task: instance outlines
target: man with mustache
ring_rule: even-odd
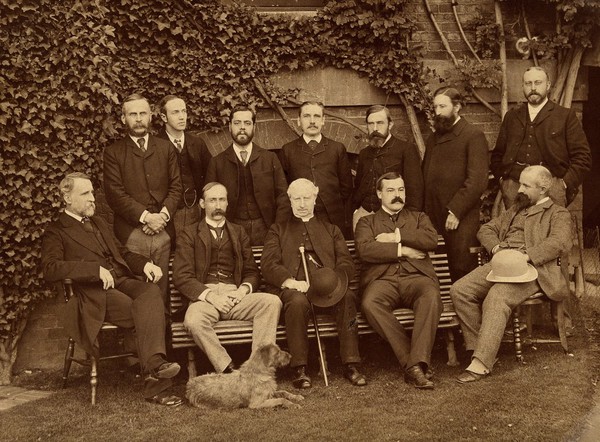
[[[386,172],[376,181],[377,195],[381,202],[381,208],[375,213],[359,219],[355,233],[356,247],[362,263],[361,268],[362,310],[367,320],[374,330],[389,343],[403,370],[405,381],[419,389],[431,389],[435,386],[432,380],[433,373],[429,367],[432,349],[442,309],[442,304],[438,279],[428,253],[437,247],[437,233],[426,214],[405,207],[406,191],[403,177],[398,172]],[[400,307],[413,309],[415,318],[412,338],[393,314],[393,310]]]
[[[186,131],[188,118],[187,109],[185,101],[174,95],[167,95],[159,102],[159,115],[165,125],[158,135],[162,139],[170,141],[176,149],[183,189],[183,193],[177,209],[174,215],[174,226],[177,234],[187,225],[197,223],[200,219],[199,201],[205,181],[205,177],[209,162],[212,157],[203,139]]]
[[[283,303],[287,340],[292,357],[290,365],[294,371],[293,386],[302,389],[312,388],[312,382],[307,373],[308,351],[308,327],[311,305],[308,299],[312,294],[310,284],[318,286],[313,277],[316,273],[322,276],[325,269],[332,269],[338,284],[333,292],[339,294],[321,306],[335,315],[340,347],[340,354],[344,369],[344,375],[353,386],[365,386],[367,382],[365,376],[358,369],[360,358],[358,346],[358,331],[356,317],[356,294],[347,287],[347,282],[353,278],[355,269],[343,235],[338,227],[315,216],[314,212],[319,190],[310,180],[299,178],[291,183],[288,189],[293,215],[283,222],[274,224],[270,229],[266,239],[261,261],[261,270],[266,281],[276,288]],[[300,245],[304,247],[309,276],[307,280],[299,250]]]
[[[114,213],[114,230],[116,237],[132,251],[147,256],[160,267],[165,277],[158,282],[166,305],[168,295],[168,265],[172,242],[171,238],[175,235],[172,218],[178,207],[182,194],[182,187],[176,150],[169,142],[149,134],[152,113],[148,99],[138,94],[133,94],[125,99],[122,106],[122,121],[129,135],[104,149],[104,184],[107,202]]]
[[[286,196],[286,181],[284,172],[276,154],[253,143],[256,113],[247,106],[237,106],[231,111],[229,129],[233,142],[225,151],[210,160],[206,180],[223,183],[227,190],[229,202],[227,214],[231,221],[244,227],[250,238],[251,245],[255,246],[262,245],[269,226],[274,222],[284,219],[289,213],[289,203]]]
[[[407,206],[416,210],[421,210],[423,206],[423,196],[424,188],[420,157],[415,146],[393,136],[390,131],[393,125],[389,109],[380,105],[374,105],[367,109],[366,116],[367,129],[369,136],[369,146],[361,150],[359,154],[353,201],[354,212],[353,217],[353,229],[360,217],[377,212],[381,206],[380,201],[377,195],[376,182],[382,174],[393,171],[403,176],[406,184]]]
[[[544,165],[552,174],[554,178],[549,190],[549,196],[558,204],[566,206],[574,199],[585,174],[591,169],[591,152],[584,132],[575,112],[548,100],[548,95],[551,85],[547,72],[542,67],[529,67],[523,75],[523,92],[527,102],[507,112],[502,123],[495,147],[491,156],[491,169],[495,177],[499,179],[505,207],[510,207],[513,203],[520,187],[518,182],[521,171],[529,165]]]
[[[352,192],[352,173],[345,146],[324,136],[322,132],[325,121],[323,104],[315,101],[309,101],[301,104],[297,122],[302,131],[302,136],[284,145],[281,151],[280,158],[289,183],[301,177],[309,179],[320,189],[315,206],[315,215],[319,218],[338,226],[346,238],[350,237],[350,223],[348,211]]]
[[[572,246],[571,227],[571,217],[568,210],[554,203],[548,195],[554,179],[549,170],[542,166],[527,166],[520,174],[518,194],[513,205],[509,209],[480,228],[478,238],[482,245],[492,255],[507,249],[520,251],[538,272],[538,279],[520,283],[494,282],[488,279],[492,264],[488,263],[479,267],[452,285],[450,292],[461,326],[467,351],[472,352],[470,364],[456,380],[460,383],[468,383],[480,380],[492,371],[507,322],[513,309],[541,289],[552,300],[564,300],[569,294],[567,283],[557,259],[568,252]]]
[[[476,236],[480,223],[480,198],[487,187],[488,179],[488,163],[489,149],[484,133],[459,115],[462,105],[462,97],[457,89],[449,87],[443,87],[435,91],[433,101],[435,114],[434,125],[435,132],[428,138],[423,165],[423,172],[425,183],[425,211],[431,219],[435,227],[444,237],[448,256],[451,280],[456,281],[477,267],[477,257],[469,252],[470,247],[479,245]]]
[[[225,186],[215,182],[209,182],[204,187],[200,205],[205,212],[205,219],[196,225],[187,226],[178,237],[173,267],[174,284],[181,293],[189,299],[190,303],[185,315],[184,325],[190,333],[197,344],[205,353],[217,372],[230,373],[234,368],[231,357],[220,343],[213,326],[220,320],[245,320],[253,322],[252,352],[263,345],[275,343],[276,331],[281,305],[279,298],[269,293],[254,292],[260,285],[260,273],[254,259],[248,236],[243,228],[226,220],[225,214],[228,206],[228,194]]]
[[[89,177],[82,173],[77,172],[67,175],[61,182],[59,188],[66,205],[65,211],[59,215],[58,220],[48,226],[43,237],[41,254],[44,279],[53,282],[60,282],[67,278],[72,280],[75,295],[67,303],[61,314],[66,333],[95,358],[99,357],[98,335],[104,320],[121,327],[135,331],[137,352],[144,377],[144,396],[148,401],[162,405],[175,406],[183,404],[182,399],[169,393],[173,378],[180,370],[179,364],[166,361],[165,334],[165,312],[160,290],[156,284],[165,274],[146,257],[132,252],[122,245],[114,235],[109,226],[101,217],[95,215],[95,205],[94,190]],[[152,282],[142,282],[138,276],[146,278]]]

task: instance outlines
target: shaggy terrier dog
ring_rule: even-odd
[[[288,365],[291,359],[291,355],[283,351],[275,344],[269,344],[261,347],[251,355],[249,359],[237,370],[227,374],[223,373],[215,373],[198,376],[188,381],[186,391],[186,397],[192,405],[198,407],[249,408],[264,408],[280,406],[296,408],[300,405],[290,401],[301,401],[305,397],[277,389],[275,377],[276,368]]]

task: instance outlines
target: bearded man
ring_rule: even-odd
[[[373,105],[367,109],[366,116],[367,129],[369,136],[369,146],[361,150],[359,154],[353,201],[354,210],[353,219],[353,227],[355,231],[358,220],[363,216],[374,213],[380,209],[381,203],[377,195],[376,183],[380,176],[388,172],[395,172],[404,177],[406,188],[407,199],[406,203],[407,207],[421,211],[423,202],[423,180],[420,157],[415,146],[392,135],[390,131],[393,126],[393,123],[389,109],[380,105]]]
[[[507,112],[502,123],[495,147],[491,156],[491,169],[495,177],[500,179],[502,193],[505,206],[510,207],[514,201],[520,186],[518,182],[521,171],[529,165],[543,165],[553,174],[553,180],[548,195],[558,204],[566,206],[574,199],[586,173],[590,170],[592,158],[588,142],[575,112],[548,100],[548,95],[551,85],[547,72],[541,67],[529,67],[523,75],[523,93],[528,102]]]
[[[245,106],[237,106],[231,111],[229,128],[233,143],[223,152],[210,160],[205,181],[222,183],[227,189],[228,201],[227,216],[233,223],[244,227],[253,246],[263,245],[264,239],[271,224],[286,219],[290,212],[289,202],[286,194],[287,184],[283,169],[276,154],[253,143],[256,115],[253,110]]]
[[[496,282],[489,275],[492,268],[492,262],[479,267],[452,285],[450,294],[460,322],[467,351],[473,352],[470,364],[456,380],[460,383],[468,383],[480,380],[492,371],[507,322],[513,309],[541,289],[551,300],[564,300],[569,294],[567,283],[557,259],[569,251],[572,243],[571,232],[571,218],[568,210],[554,203],[547,194],[554,180],[549,170],[542,166],[537,165],[525,168],[520,175],[518,194],[513,205],[509,209],[480,228],[478,238],[482,245],[492,255],[507,249],[524,253],[525,261],[531,264],[537,272],[537,278],[521,282]]]
[[[444,236],[448,256],[451,280],[456,281],[478,266],[476,256],[468,252],[469,248],[478,245],[476,235],[480,225],[480,203],[482,194],[486,190],[488,181],[488,161],[489,149],[484,133],[459,115],[462,105],[462,96],[456,88],[442,87],[435,92],[433,101],[435,114],[434,125],[435,132],[428,138],[423,165],[423,172],[425,184],[425,211],[432,221],[437,231]]]

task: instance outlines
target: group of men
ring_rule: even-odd
[[[491,371],[509,311],[540,287],[555,300],[567,295],[566,284],[554,261],[570,247],[570,216],[564,206],[573,196],[591,162],[589,147],[574,113],[547,100],[550,83],[546,71],[530,67],[523,76],[523,91],[528,103],[508,113],[503,122],[490,166],[501,181],[507,212],[479,228],[480,200],[488,181],[488,147],[484,134],[460,116],[462,97],[456,89],[446,87],[434,92],[434,133],[428,138],[423,165],[415,147],[391,135],[393,123],[387,107],[374,105],[365,112],[370,145],[361,150],[354,179],[344,144],[323,136],[324,106],[311,101],[299,106],[298,124],[303,134],[276,154],[253,143],[256,115],[251,108],[240,106],[231,110],[229,128],[233,144],[213,158],[203,141],[186,131],[187,109],[183,99],[169,95],[160,102],[160,118],[166,125],[157,137],[150,134],[151,108],[144,96],[132,95],[123,102],[122,119],[129,134],[104,150],[104,184],[107,201],[114,212],[114,234],[95,212],[91,178],[79,173],[70,174],[59,185],[67,209],[45,232],[42,254],[44,274],[49,281],[73,279],[77,296],[67,302],[66,331],[91,354],[97,354],[97,336],[103,319],[135,331],[140,365],[146,377],[145,399],[164,405],[180,405],[181,399],[169,393],[171,381],[180,365],[166,360],[164,337],[169,255],[174,247],[173,283],[190,302],[183,323],[219,373],[236,369],[212,327],[221,319],[253,320],[253,350],[274,341],[282,308],[296,388],[310,388],[307,327],[314,298],[335,297],[322,305],[335,314],[345,377],[356,387],[368,384],[360,368],[356,314],[359,305],[369,323],[392,347],[408,383],[422,389],[433,389],[430,356],[442,307],[438,281],[428,254],[436,248],[438,233],[445,237],[453,286],[450,292],[462,327],[467,350],[474,351],[466,371],[457,379],[461,383],[479,380]],[[490,279],[490,265],[506,251],[516,250],[538,270],[539,278],[525,281]],[[361,262],[361,298],[347,287],[355,271],[345,240],[353,235]],[[397,307],[413,308],[415,319],[412,337],[392,314]],[[480,242],[493,256],[492,263],[478,268],[468,249]],[[323,269],[332,269],[332,283],[324,288],[310,280]],[[264,245],[259,272],[250,246]],[[269,292],[259,292],[262,278],[270,288]],[[135,275],[147,277],[143,283]]]

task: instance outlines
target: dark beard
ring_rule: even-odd
[[[528,196],[522,193],[518,193],[516,198],[515,199],[514,205],[518,212],[526,208],[531,206],[532,204]]]
[[[449,132],[452,128],[456,119],[454,116],[436,115],[434,119],[434,128],[436,133],[441,135]]]
[[[370,134],[369,135],[369,146],[376,148],[379,148],[383,146],[387,137],[380,133],[376,131],[375,131]]]

